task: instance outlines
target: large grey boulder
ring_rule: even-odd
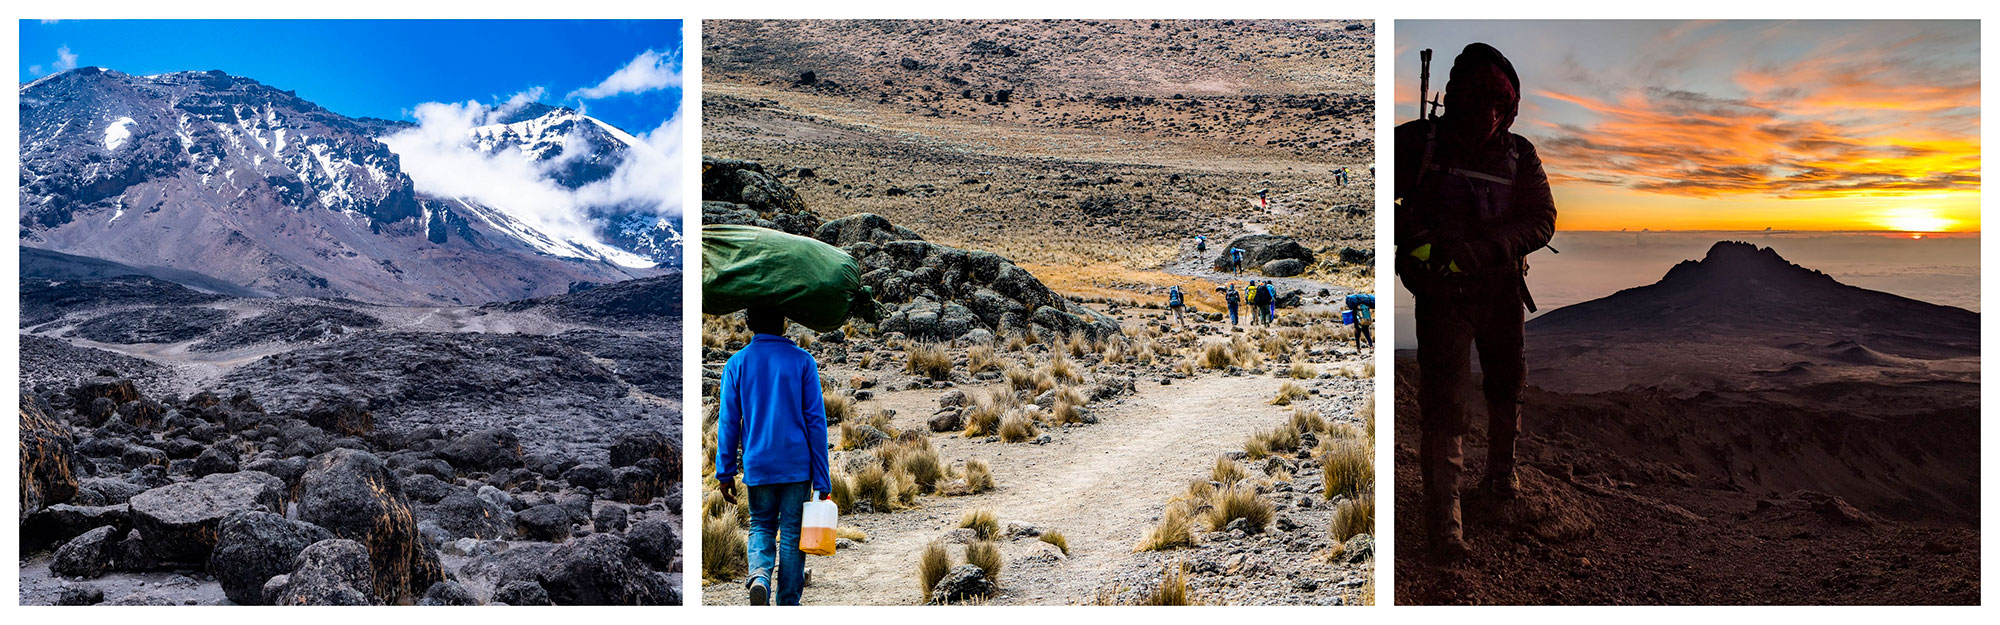
[[[150,490],[133,497],[129,504],[133,527],[138,531],[148,552],[162,563],[202,564],[206,562],[215,546],[222,520],[235,513],[255,511],[282,512],[285,492],[284,482],[275,476],[255,471],[208,475],[196,481],[172,484]]]

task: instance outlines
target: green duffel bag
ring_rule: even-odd
[[[701,228],[703,273],[703,314],[727,314],[752,308],[776,308],[792,321],[820,333],[839,329],[851,315],[873,322],[872,290],[862,285],[860,263],[844,251],[817,240],[760,227],[737,225],[706,225]]]

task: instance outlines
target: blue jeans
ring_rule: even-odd
[[[1233,303],[1228,305],[1229,314],[1232,326],[1238,323],[1238,314],[1239,309],[1238,305]]]
[[[753,486],[748,487],[750,518],[747,559],[750,579],[762,578],[775,595],[773,603],[777,605],[800,605],[804,581],[804,554],[799,548],[803,505],[810,497],[811,481],[791,483]],[[772,571],[774,566],[778,569],[774,585]]]

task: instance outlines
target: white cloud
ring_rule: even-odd
[[[639,93],[681,85],[680,59],[678,53],[668,53],[648,50],[643,52],[596,86],[576,90],[568,94],[568,98],[599,99],[617,95]]]
[[[572,190],[553,181],[550,170],[561,162],[537,162],[512,149],[489,154],[475,149],[469,141],[469,131],[535,100],[528,95],[539,95],[539,90],[530,90],[494,107],[477,103],[424,103],[413,111],[419,125],[379,139],[396,153],[418,191],[443,197],[457,197],[498,209],[550,236],[603,249],[604,241],[598,235],[601,225],[587,214],[592,207],[617,206],[624,210],[648,210],[665,218],[680,214],[681,190],[681,123],[672,118],[657,128],[637,136],[639,144],[632,147],[620,167],[604,179]],[[583,153],[583,149],[566,147],[565,154]],[[584,140],[574,135],[565,142]]]
[[[65,45],[56,50],[58,59],[53,65],[53,72],[58,73],[65,72],[74,69],[78,66],[78,57]]]
[[[29,73],[33,76],[40,76],[44,74],[43,67],[38,64],[29,66]]]
[[[536,86],[512,96],[493,110],[488,118],[497,119],[519,110],[529,104],[539,101],[545,93],[544,87]]]

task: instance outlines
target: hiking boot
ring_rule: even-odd
[[[1454,564],[1464,560],[1469,557],[1469,547],[1462,538],[1453,537],[1451,538],[1440,538],[1431,540],[1428,555],[1433,564],[1442,565]]]
[[[802,587],[810,587],[812,584],[813,574],[813,570],[810,566],[803,569],[803,578]]]
[[[770,604],[770,592],[766,581],[762,578],[753,578],[748,585],[749,591],[749,603],[753,606],[765,606]]]
[[[1481,484],[1481,489],[1498,500],[1510,500],[1516,497],[1521,487],[1521,483],[1517,474],[1512,471],[1501,472],[1495,471],[1489,473]]]

